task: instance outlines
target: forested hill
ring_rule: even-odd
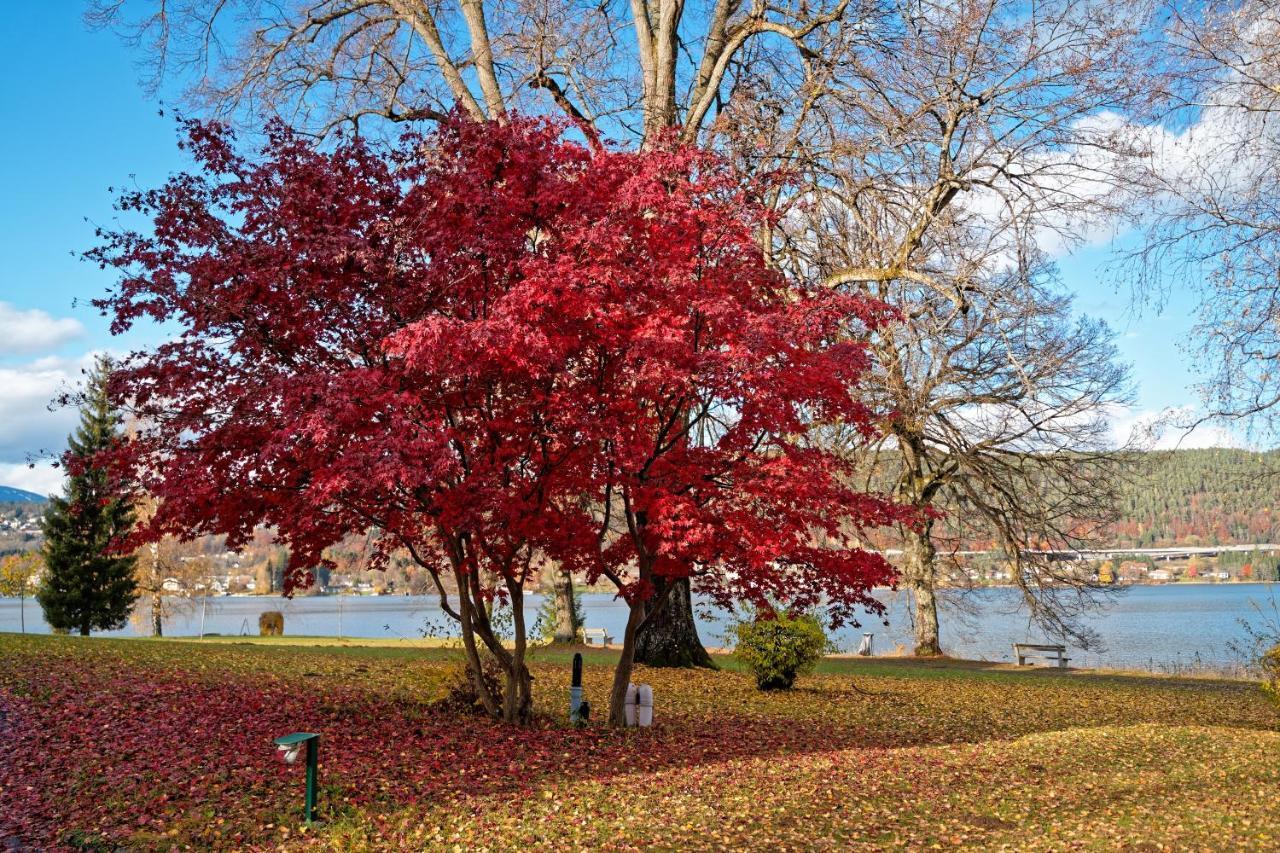
[[[1125,487],[1121,511],[1123,521],[1115,527],[1112,545],[1142,547],[1236,544],[1280,542],[1280,450],[1263,453],[1226,449],[1199,449],[1141,453],[1133,480]]]
[[[1120,522],[1115,526],[1105,545],[1137,548],[1183,545],[1211,545],[1280,542],[1280,450],[1264,453],[1227,449],[1199,449],[1150,452],[1136,455],[1133,477],[1123,487]],[[41,496],[8,487],[0,487],[0,528],[28,521],[34,535],[34,521],[43,505]]]

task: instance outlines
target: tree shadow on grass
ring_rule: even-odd
[[[636,678],[656,688],[656,726],[645,730],[613,730],[596,721],[583,730],[566,726],[569,670],[558,663],[536,665],[540,719],[530,728],[516,728],[478,716],[457,716],[431,706],[432,692],[412,687],[441,663],[413,667],[403,659],[307,654],[284,657],[232,651],[216,655],[131,657],[127,646],[68,644],[69,654],[16,654],[0,674],[0,718],[4,718],[6,749],[0,757],[0,788],[14,796],[0,829],[31,844],[56,843],[65,827],[95,826],[106,838],[129,839],[144,825],[187,820],[207,812],[224,820],[217,831],[248,837],[295,807],[302,769],[279,764],[271,739],[292,730],[321,732],[321,778],[338,808],[377,803],[406,804],[522,796],[572,779],[604,782],[737,760],[768,759],[852,749],[887,749],[1008,739],[1037,732],[1150,722],[1275,729],[1277,714],[1262,697],[1240,685],[1115,676],[1089,677],[1016,671],[997,678],[926,678],[905,668],[891,674],[854,671],[807,677],[794,690],[762,695],[742,672],[637,669]],[[611,673],[606,658],[592,655],[585,684],[602,717]]]
[[[838,675],[807,678],[791,691],[760,694],[743,673],[640,669],[636,681],[650,681],[656,689],[656,726],[647,730],[612,731],[598,722],[580,731],[564,726],[553,699],[563,691],[567,707],[568,673],[540,670],[538,683],[544,716],[534,728],[516,731],[480,717],[468,719],[430,717],[411,753],[422,757],[398,763],[395,755],[385,754],[372,765],[391,768],[409,799],[416,799],[415,786],[426,780],[407,767],[436,766],[431,786],[455,771],[459,776],[443,783],[451,792],[468,795],[518,794],[565,779],[613,780],[734,760],[783,757],[851,749],[888,749],[1011,739],[1034,733],[1085,727],[1171,722],[1264,729],[1275,728],[1280,717],[1257,693],[1228,682],[1216,692],[1161,680],[1109,679],[1098,681],[1021,677],[986,679],[972,684],[953,680]],[[589,697],[607,696],[608,669],[589,666],[585,685]]]

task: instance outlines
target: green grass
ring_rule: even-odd
[[[1061,669],[1049,666],[1016,667],[1011,664],[950,658],[921,659],[906,657],[880,657],[868,658],[843,655],[825,657],[815,671],[820,675],[834,675],[954,679],[973,679],[1023,677],[1089,679],[1095,684],[1110,679],[1223,681],[1230,684],[1239,680],[1216,676],[1172,676],[1138,671]],[[423,657],[444,660],[460,659],[460,641],[455,638],[372,638],[320,636],[236,636],[208,635],[204,637],[130,638],[131,642],[175,642],[265,647],[319,648],[338,654],[376,658],[404,658]],[[618,655],[617,648],[536,646],[528,652],[533,663],[570,665],[574,653],[582,653],[589,664],[612,667]],[[712,651],[711,656],[717,667],[723,670],[741,672],[745,668],[729,653]]]
[[[1280,712],[1253,683],[1014,667],[948,660],[830,658],[787,693],[760,694],[731,658],[717,657],[721,671],[638,670],[637,679],[655,685],[657,727],[648,731],[570,730],[563,721],[572,649],[537,649],[532,657],[540,722],[532,730],[517,730],[431,709],[455,677],[459,651],[414,641],[269,638],[142,641],[0,635],[0,720],[8,720],[15,747],[0,757],[0,791],[33,797],[48,825],[97,833],[104,843],[145,848],[317,846],[340,849],[630,849],[979,847],[1033,849],[1280,847]],[[300,833],[287,792],[288,771],[259,770],[253,746],[293,721],[324,733],[325,825]],[[102,781],[58,769],[61,752],[41,753],[43,743],[76,744],[104,751]],[[585,649],[587,694],[602,712],[616,651]],[[152,760],[175,723],[199,729],[185,749],[205,764]],[[46,795],[21,793],[23,766],[42,774]],[[127,748],[100,741],[114,725],[134,728]],[[113,816],[155,810],[142,827]],[[107,777],[147,778],[147,786],[112,785]],[[47,730],[23,733],[21,726],[37,722]]]

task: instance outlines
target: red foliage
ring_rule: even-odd
[[[865,590],[894,576],[883,559],[852,547],[851,535],[904,517],[904,509],[853,490],[845,462],[802,441],[811,424],[838,420],[870,432],[873,418],[851,393],[869,365],[861,337],[888,314],[883,305],[786,280],[767,266],[755,239],[765,216],[747,184],[711,155],[690,149],[632,153],[589,150],[562,140],[557,126],[519,119],[504,125],[457,121],[387,152],[354,140],[324,152],[276,127],[257,163],[236,154],[229,131],[210,125],[190,125],[190,144],[205,173],[178,176],[160,190],[126,195],[121,204],[154,220],[154,234],[114,233],[90,257],[125,273],[117,291],[98,303],[120,332],[141,316],[180,324],[180,337],[122,366],[112,392],[141,416],[142,428],[115,461],[162,503],[144,536],[225,532],[234,548],[267,523],[290,545],[294,569],[319,563],[323,550],[351,532],[378,526],[387,549],[406,545],[426,568],[449,572],[463,593],[459,618],[494,650],[480,604],[491,595],[478,568],[501,580],[500,593],[516,597],[542,554],[592,578],[609,576],[636,607],[674,578],[694,575],[717,601],[778,599],[804,606],[826,600],[837,616],[875,605]]]

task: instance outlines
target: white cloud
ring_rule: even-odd
[[[33,466],[22,463],[0,463],[0,485],[22,489],[41,495],[60,493],[63,487],[64,475],[61,468],[55,468],[47,461],[41,461]]]
[[[1202,107],[1195,122],[1180,128],[1157,124],[1140,124],[1116,112],[1104,111],[1081,118],[1071,126],[1072,144],[1022,155],[1007,166],[1023,173],[1025,179],[1014,188],[1004,176],[980,170],[980,176],[990,180],[990,186],[978,187],[960,198],[956,203],[987,222],[996,235],[1014,215],[1030,226],[1036,244],[1051,257],[1062,257],[1083,246],[1101,247],[1124,235],[1177,194],[1195,205],[1214,197],[1231,209],[1261,190],[1260,173],[1273,169],[1278,131],[1267,112],[1241,109],[1227,84],[1208,98],[1224,105]]]
[[[75,388],[82,379],[81,369],[93,365],[94,353],[87,353],[78,359],[48,357],[15,366],[0,366],[0,463],[25,463],[29,455],[45,451],[58,452],[65,447],[66,437],[76,423],[77,415],[73,408],[51,406],[51,402],[61,391]]]
[[[46,352],[83,335],[85,330],[82,324],[76,319],[67,317],[57,318],[40,309],[22,310],[7,302],[0,302],[0,355],[26,354]]]
[[[959,197],[955,203],[977,217],[990,231],[995,246],[1004,248],[996,257],[1001,266],[1014,263],[1016,242],[1029,234],[1038,247],[1051,258],[1060,258],[1084,246],[1105,246],[1132,226],[1132,206],[1139,201],[1132,185],[1134,160],[1128,149],[1148,130],[1134,125],[1116,112],[1104,111],[1081,118],[1070,126],[1071,143],[1019,152],[999,169],[989,163],[976,170],[975,177],[982,179],[971,191]],[[1020,179],[1013,183],[1004,171],[1019,174]]]

